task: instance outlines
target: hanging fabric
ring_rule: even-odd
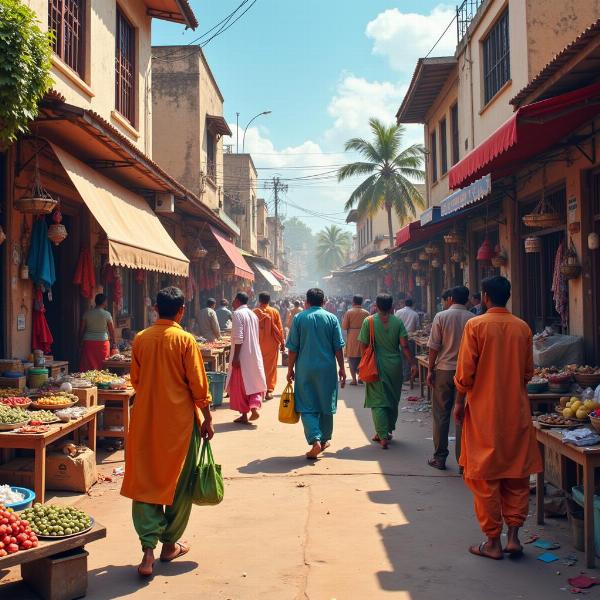
[[[51,288],[56,280],[54,258],[50,240],[48,238],[48,227],[44,217],[39,217],[34,221],[32,233],[31,245],[27,262],[31,279],[37,285],[42,285],[47,288]]]
[[[564,242],[561,242],[557,250],[554,263],[554,267],[551,290],[554,298],[555,309],[561,319],[562,326],[567,328],[568,322],[569,311],[568,300],[568,281],[561,273],[560,269],[564,256]]]
[[[40,287],[36,287],[33,306],[32,333],[32,348],[41,350],[46,354],[50,354],[53,341],[53,337],[48,325],[45,315],[45,309],[42,291]]]
[[[89,300],[93,298],[96,287],[96,281],[94,267],[89,249],[83,248],[80,254],[73,279],[73,283],[81,287],[80,292],[83,297]]]

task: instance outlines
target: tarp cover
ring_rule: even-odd
[[[84,202],[107,236],[109,248],[109,264],[136,269],[142,269],[187,277],[189,273],[189,261],[169,235],[155,214],[144,199],[97,172],[60,148],[52,144],[53,150]]]
[[[266,268],[256,263],[255,262],[253,266],[258,273],[262,276],[273,289],[274,291],[279,292],[282,290],[282,286],[274,275]]]

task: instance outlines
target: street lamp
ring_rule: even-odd
[[[265,115],[269,115],[273,111],[267,110],[269,111],[264,111],[254,116],[248,123],[245,128],[243,136],[243,144],[242,151],[244,154],[246,132],[248,128],[253,121],[260,116]]]

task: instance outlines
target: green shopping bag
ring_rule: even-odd
[[[205,440],[203,443],[199,462],[196,468],[192,482],[192,502],[196,505],[214,505],[218,504],[223,500],[224,494],[224,483],[221,471],[221,465],[215,464],[209,440]]]

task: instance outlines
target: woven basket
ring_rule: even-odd
[[[575,373],[574,377],[577,382],[581,385],[591,387],[595,387],[600,384],[600,375],[598,374]]]
[[[589,416],[591,424],[593,428],[596,432],[600,433],[600,418],[591,415]]]
[[[463,241],[462,237],[456,233],[452,232],[451,233],[444,235],[444,242],[449,245],[454,245],[461,244]]]
[[[560,271],[563,276],[567,279],[573,279],[578,278],[581,273],[582,269],[580,265],[576,264],[562,264],[560,267]]]
[[[23,197],[14,200],[13,205],[16,210],[22,213],[39,215],[44,214],[50,214],[58,204],[58,202],[52,198],[38,197]]]
[[[563,221],[560,216],[554,213],[545,212],[543,213],[531,213],[522,217],[522,220],[525,226],[533,228],[553,228],[563,226]]]
[[[541,252],[541,239],[538,237],[527,237],[524,242],[525,248],[525,253],[537,253]]]
[[[491,262],[494,267],[499,268],[507,265],[508,261],[507,257],[504,255],[497,255],[497,256],[492,257]]]

